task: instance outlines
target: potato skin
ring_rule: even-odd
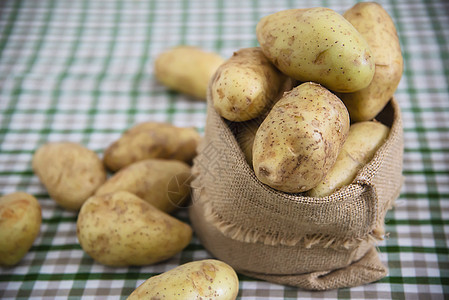
[[[368,87],[353,93],[338,95],[347,107],[352,121],[357,122],[371,120],[381,111],[393,95],[401,79],[403,71],[403,60],[398,35],[393,21],[387,12],[380,4],[372,2],[363,2],[355,5],[347,11],[343,15],[360,33],[366,40],[369,45],[374,57],[375,65],[375,73],[372,81]]]
[[[217,54],[211,52],[207,52],[197,47],[189,46],[178,46],[167,50],[159,55],[155,60],[155,76],[164,85],[174,90],[194,97],[200,100],[205,100],[207,95],[207,88],[210,79],[217,69],[225,60]]]
[[[116,171],[135,162],[151,158],[174,159],[190,163],[196,155],[196,149],[201,138],[198,132],[193,128],[184,128],[165,123],[153,122],[144,122],[136,125],[128,130],[116,141],[107,148],[104,154],[104,164],[112,171]]]
[[[77,236],[83,250],[96,261],[102,264],[112,266],[139,266],[153,264],[170,258],[185,248],[191,239],[192,231],[189,225],[178,220],[163,212],[136,196],[126,191],[121,191],[99,196],[93,196],[88,199],[80,210],[77,222]]]
[[[32,164],[32,168],[42,183],[46,188],[50,196],[61,206],[66,209],[73,210],[79,210],[84,202],[94,193],[99,186],[105,182],[106,178],[106,173],[103,164],[97,154],[81,145],[76,143],[66,142],[54,142],[45,144],[36,151],[33,157]]]
[[[334,165],[324,179],[315,187],[307,192],[308,195],[314,197],[323,197],[329,195],[338,189],[349,184],[353,181],[360,169],[372,159],[375,153],[383,144],[387,138],[389,133],[389,128],[380,122],[372,121],[365,121],[351,124],[347,138],[340,152]]]
[[[28,252],[39,233],[42,219],[41,214],[41,207],[36,198],[29,194],[22,192],[16,192],[0,197],[0,266],[12,266],[17,264]]]
[[[232,267],[221,261],[213,259],[208,259],[186,263],[159,275],[151,277],[143,283],[127,298],[128,300],[141,299],[171,299],[176,300],[193,299],[235,300],[237,296],[239,288],[239,283],[237,275]]]
[[[211,82],[211,95],[214,108],[225,119],[238,122],[245,121],[258,117],[272,104],[286,79],[265,56],[259,47],[241,49],[219,67]]]
[[[349,128],[349,115],[343,103],[333,94],[317,83],[306,82],[284,94],[284,97],[277,102],[256,132],[253,149],[253,168],[258,179],[272,188],[289,193],[298,193],[306,191],[317,185],[324,177],[335,162],[338,154],[346,138]]]
[[[190,192],[190,166],[183,162],[174,160],[153,159],[149,159],[134,163],[122,169],[111,177],[96,191],[96,195],[102,195],[119,191],[127,191],[137,196],[161,210],[167,213],[170,213],[184,204],[189,200]]]
[[[336,92],[353,92],[366,87],[372,80],[374,73],[374,61],[368,44],[352,25],[339,14],[331,9],[319,7],[304,9],[291,9],[277,12],[261,19],[257,25],[256,30],[257,38],[265,55],[285,74],[300,81],[311,81],[319,83]]]

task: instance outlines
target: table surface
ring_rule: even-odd
[[[30,164],[34,150],[47,141],[71,141],[80,143],[102,155],[103,150],[132,125],[144,121],[164,121],[179,126],[193,126],[203,133],[206,114],[206,104],[166,89],[155,80],[153,66],[155,57],[169,47],[181,44],[195,45],[228,57],[237,49],[256,46],[255,25],[262,16],[287,8],[326,6],[342,13],[357,1],[293,1],[243,0],[141,1],[133,0],[113,1],[85,0],[81,1],[29,0],[0,2],[0,195],[20,190],[35,195],[42,207],[43,220],[40,233],[28,254],[14,268],[0,268],[0,298],[81,298],[85,299],[112,298],[125,298],[146,279],[183,263],[211,257],[195,236],[185,250],[167,261],[151,266],[123,268],[106,267],[95,262],[83,252],[76,238],[76,213],[64,210],[56,205],[32,171]],[[443,299],[449,292],[449,75],[449,4],[445,1],[403,0],[379,1],[392,17],[397,27],[405,61],[404,74],[396,94],[403,115],[405,143],[403,171],[405,182],[396,207],[386,215],[386,230],[390,235],[377,246],[382,260],[389,268],[388,276],[375,283],[357,287],[321,292],[311,292],[240,276],[239,299],[308,299],[312,298],[391,299]],[[188,223],[187,211],[181,210],[174,215]]]

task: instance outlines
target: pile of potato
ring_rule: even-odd
[[[236,138],[248,162],[261,182],[280,191],[318,197],[323,197],[352,182],[359,170],[369,161],[388,136],[389,128],[374,119],[393,96],[402,75],[403,61],[396,29],[389,15],[379,4],[367,2],[357,4],[341,15],[328,8],[290,9],[266,16],[258,22],[256,32],[260,47],[240,49],[229,59],[188,46],[176,47],[160,55],[155,62],[155,77],[167,87],[204,100],[209,86],[212,105],[220,116],[239,125]],[[187,202],[190,191],[190,166],[201,136],[193,129],[176,127],[168,124],[147,122],[135,126],[127,131],[105,151],[103,161],[92,151],[78,144],[65,142],[47,144],[38,149],[33,158],[32,167],[52,198],[63,208],[78,211],[77,236],[83,250],[100,263],[111,266],[147,265],[168,259],[186,247],[192,236],[192,227],[168,214]],[[210,297],[214,299],[235,299],[238,291],[238,279],[233,269],[221,261],[207,260],[189,263],[148,280],[129,297],[138,299],[149,292],[155,297],[183,298]],[[41,223],[41,207],[33,196],[22,192],[0,197],[0,265],[13,266],[26,254],[38,234]],[[106,168],[115,173],[108,178]]]
[[[66,142],[56,142],[45,144],[35,152],[32,163],[34,171],[46,188],[52,199],[65,209],[79,211],[77,223],[77,236],[83,250],[98,262],[111,266],[147,265],[161,261],[173,256],[187,246],[191,239],[192,231],[189,225],[174,218],[168,214],[181,206],[189,199],[190,163],[196,153],[196,147],[200,139],[198,132],[192,128],[181,128],[163,123],[148,122],[138,124],[124,133],[120,138],[105,150],[103,161],[92,151],[78,144]],[[106,168],[115,173],[107,179]]]
[[[403,60],[395,27],[387,12],[377,3],[367,2],[357,4],[342,15],[328,8],[292,9],[278,12],[261,19],[257,25],[256,32],[260,47],[241,49],[219,67],[210,83],[212,105],[221,117],[240,125],[236,137],[248,162],[261,182],[279,191],[290,193],[303,193],[310,196],[323,197],[352,182],[358,172],[372,157],[388,136],[389,128],[374,119],[393,96],[402,75]],[[293,80],[294,87],[286,91]]]
[[[138,124],[127,131],[115,142],[107,148],[102,161],[96,153],[78,144],[69,142],[54,142],[45,144],[34,153],[32,164],[33,170],[46,188],[52,199],[65,209],[79,211],[77,222],[77,236],[83,250],[97,262],[110,266],[140,266],[154,264],[172,257],[188,245],[192,236],[192,228],[169,214],[189,201],[191,175],[190,166],[200,139],[198,132],[192,128],[182,128],[163,123],[149,122]],[[176,295],[194,299],[196,295],[234,300],[238,292],[238,279],[234,270],[225,263],[215,260],[203,260],[183,265],[159,276],[153,277],[129,297],[134,298],[151,284],[158,286],[151,289],[155,296],[165,294],[169,297]],[[41,224],[41,208],[37,200],[29,194],[19,192],[0,197],[0,265],[11,266],[17,264],[28,251],[38,234]],[[108,179],[106,168],[115,173]]]
[[[168,214],[184,205],[189,200],[191,175],[190,166],[200,139],[199,133],[194,128],[182,128],[163,123],[148,122],[139,124],[127,131],[105,151],[103,161],[92,151],[79,144],[70,142],[53,142],[45,144],[38,149],[33,156],[32,165],[33,170],[47,190],[51,198],[64,209],[78,211],[77,230],[78,239],[82,247],[92,258],[103,264],[113,266],[145,265],[158,262],[173,256],[187,246],[190,241],[192,233],[191,227]],[[38,234],[41,223],[41,208],[39,202],[31,195],[22,192],[18,192],[0,197],[0,254],[0,265],[11,266],[17,264],[28,251]],[[115,173],[108,178],[106,168]]]
[[[237,124],[236,137],[248,163],[252,167],[258,179],[273,188],[288,193],[302,193],[309,196],[323,197],[352,182],[358,172],[372,157],[388,136],[389,128],[375,119],[392,97],[402,76],[403,58],[395,26],[391,18],[381,5],[373,2],[357,3],[342,15],[330,9],[321,7],[284,10],[262,18],[257,25],[256,32],[260,47],[246,48],[236,51],[233,56],[222,63],[217,56],[193,47],[177,47],[160,55],[156,61],[156,77],[170,88],[205,100],[206,73],[214,74],[209,82],[211,102],[218,114],[224,118]],[[201,65],[197,72],[195,65]],[[186,92],[187,84],[191,89]]]

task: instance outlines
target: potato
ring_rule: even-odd
[[[39,202],[32,195],[22,192],[16,192],[0,197],[0,266],[12,266],[17,264],[28,252],[39,233],[42,219],[41,214],[41,208]]]
[[[345,12],[344,16],[361,34],[365,38],[369,45],[373,55],[375,63],[375,73],[372,82],[368,87],[353,93],[339,95],[347,107],[351,118],[355,122],[371,120],[382,110],[393,95],[401,79],[403,70],[403,59],[396,29],[392,19],[382,6],[373,2],[356,3],[352,8]]]
[[[225,60],[217,54],[211,52],[207,52],[199,48],[191,46],[177,46],[162,53],[155,59],[155,76],[164,85],[174,90],[194,97],[201,100],[206,100],[208,82],[217,69]]]
[[[374,61],[369,46],[365,40],[350,23],[339,14],[331,9],[319,7],[304,9],[291,9],[277,12],[261,19],[257,25],[256,30],[257,38],[265,55],[285,74],[300,81],[312,81],[322,84],[332,91],[343,92],[353,92],[369,86],[374,74]]]
[[[183,205],[189,200],[190,190],[190,166],[183,162],[174,160],[149,159],[134,163],[122,169],[110,178],[96,191],[96,195],[102,195],[119,191],[127,191],[137,196],[161,210],[168,213]]]
[[[104,164],[112,171],[116,171],[135,162],[151,158],[175,159],[190,163],[196,154],[196,149],[201,137],[197,131],[193,128],[189,128],[177,127],[171,124],[155,122],[145,122],[136,125],[124,133],[119,139],[106,149],[104,156]]]
[[[172,300],[197,299],[231,300],[236,299],[239,288],[239,283],[238,278],[233,268],[221,261],[213,259],[207,259],[184,264],[159,275],[151,277],[143,283],[127,298],[128,300],[139,299],[174,299]]]
[[[64,208],[71,210],[79,210],[82,205],[96,190],[99,186],[105,182],[107,176],[103,165],[96,153],[78,144],[69,142],[55,142],[45,144],[36,151],[33,157],[32,163],[32,167],[42,183],[46,188],[51,198]]]
[[[81,208],[77,222],[77,236],[83,250],[96,261],[102,264],[112,266],[139,266],[153,264],[170,258],[187,246],[191,238],[192,231],[189,225],[178,220],[163,212],[136,196],[126,191],[121,191],[109,194],[90,197]]]
[[[375,153],[378,149],[384,143],[388,136],[389,128],[380,122],[372,121],[366,121],[365,122],[353,123],[350,127],[347,138],[340,152],[334,165],[324,179],[315,187],[307,192],[308,195],[314,197],[323,197],[329,195],[338,189],[351,183],[354,179],[361,168],[372,159]]]
[[[277,70],[267,59],[259,47],[239,49],[234,55],[219,67],[211,82],[211,95],[214,108],[222,117],[228,120],[240,122],[249,120],[257,117],[270,107],[277,96],[285,81],[286,77]]]
[[[259,180],[273,188],[284,192],[297,193],[306,191],[314,187],[323,179],[334,163],[349,131],[349,115],[344,105],[338,97],[319,84],[308,82],[300,85],[284,95],[274,106],[257,131],[254,142],[253,151],[253,167],[256,175]]]

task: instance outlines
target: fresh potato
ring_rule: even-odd
[[[306,191],[314,187],[323,179],[334,163],[349,131],[349,115],[344,105],[338,97],[319,84],[308,82],[300,85],[284,95],[274,106],[257,131],[254,142],[253,151],[253,167],[258,180],[278,190],[291,193],[298,193]]]
[[[343,15],[360,33],[366,40],[372,52],[375,63],[375,73],[372,82],[368,87],[353,93],[339,95],[347,107],[351,118],[355,122],[371,120],[382,110],[393,95],[401,79],[403,70],[403,59],[396,29],[392,19],[387,12],[380,4],[372,2],[363,2],[355,5]]]
[[[67,209],[72,210],[78,210],[82,205],[96,190],[99,186],[105,182],[107,176],[103,165],[96,153],[78,144],[69,142],[54,142],[45,144],[36,151],[33,157],[32,168],[46,188],[49,194],[58,204]]]
[[[231,121],[246,121],[257,117],[270,107],[277,96],[285,81],[286,77],[277,70],[264,55],[259,47],[239,49],[234,55],[219,67],[211,82],[211,94],[213,105],[216,111],[224,118]]]
[[[239,288],[239,283],[238,278],[233,268],[221,261],[212,259],[207,259],[184,264],[159,275],[151,277],[139,286],[128,298],[128,300],[139,299],[170,299],[174,300],[195,299],[231,300],[236,299]]]
[[[339,14],[331,9],[319,7],[304,9],[291,9],[278,12],[262,18],[257,25],[256,32],[258,40],[265,55],[285,74],[300,81],[313,81],[319,83],[336,92],[353,92],[369,86],[374,74],[374,61],[369,46],[365,40],[350,23]]]
[[[23,192],[16,192],[0,197],[0,266],[12,266],[18,263],[28,252],[39,233],[42,219],[41,214],[41,208],[39,202],[33,196]]]
[[[183,162],[174,160],[149,159],[134,163],[122,169],[110,178],[96,191],[96,195],[102,195],[119,191],[127,191],[137,196],[161,210],[168,213],[183,205],[189,199],[190,191],[190,166]]]
[[[361,168],[372,159],[375,153],[378,149],[384,143],[388,136],[389,132],[389,128],[380,122],[372,121],[367,121],[363,122],[355,123],[350,126],[347,138],[340,152],[334,165],[324,179],[315,187],[308,191],[308,195],[314,197],[323,197],[329,195],[338,189],[351,183],[354,179]]]
[[[196,149],[201,137],[197,131],[193,128],[184,128],[165,123],[153,122],[145,122],[136,125],[124,133],[119,139],[106,149],[104,156],[104,164],[112,171],[116,171],[135,162],[151,158],[175,159],[190,163],[196,154]]]
[[[77,222],[77,236],[83,250],[96,261],[102,264],[112,266],[137,266],[153,264],[170,258],[187,246],[191,238],[192,231],[189,225],[178,220],[163,212],[136,196],[126,191],[121,191],[109,194],[90,197],[81,208]]]
[[[207,52],[197,47],[189,46],[177,46],[162,53],[155,59],[155,76],[164,85],[174,90],[194,97],[201,100],[206,100],[208,82],[218,67],[223,63],[224,59],[217,54],[211,52]]]

